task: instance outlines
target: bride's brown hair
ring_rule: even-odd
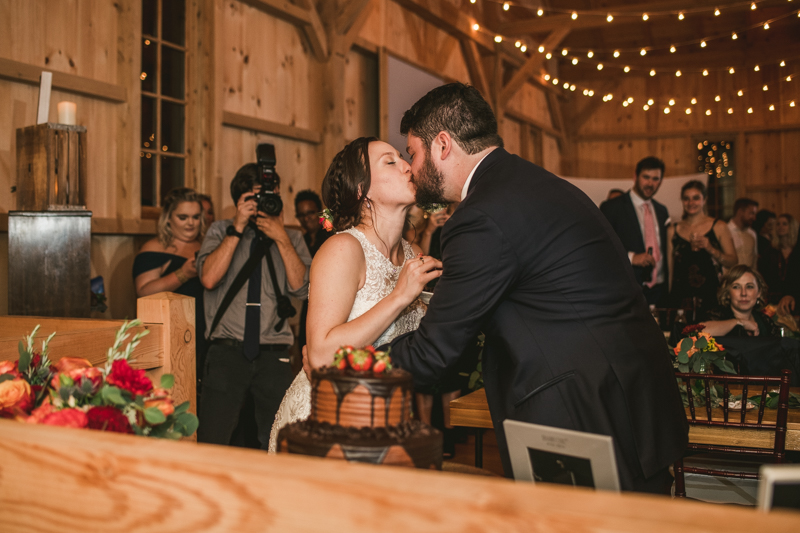
[[[327,171],[322,184],[322,194],[323,200],[331,212],[334,231],[340,231],[357,225],[361,222],[363,205],[366,200],[371,185],[369,154],[369,143],[380,140],[375,137],[360,137],[346,145],[334,158]]]

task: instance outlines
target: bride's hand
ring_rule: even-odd
[[[442,273],[442,262],[430,256],[421,256],[416,258],[406,261],[401,272],[393,293],[397,294],[405,305],[409,304],[417,298],[427,284],[434,279],[440,277]]]

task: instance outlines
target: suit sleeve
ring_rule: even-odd
[[[446,370],[454,365],[486,324],[487,319],[500,300],[504,298],[517,280],[519,269],[519,262],[512,243],[507,241],[502,231],[488,216],[474,209],[464,209],[457,212],[442,231],[443,273],[437,285],[426,315],[423,319],[418,330],[393,340],[391,356],[396,365],[411,372],[418,386],[433,385]]]

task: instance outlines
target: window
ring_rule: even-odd
[[[141,141],[140,148],[141,170],[141,206],[158,207],[163,197],[170,189],[184,186],[185,158],[185,93],[186,35],[185,0],[143,0],[142,20],[141,91]]]
[[[735,200],[736,190],[735,149],[733,142],[726,140],[715,142],[708,140],[704,140],[697,143],[698,157],[698,171],[706,173],[709,177],[707,190],[708,194],[706,205],[709,216],[726,218],[732,215],[732,208]]]

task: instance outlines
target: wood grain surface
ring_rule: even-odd
[[[599,492],[573,488],[515,483],[510,480],[348,463],[339,461],[283,455],[271,456],[259,451],[183,442],[174,442],[83,430],[29,425],[0,419],[0,530],[9,533],[21,531],[191,531],[346,531],[352,533],[381,531],[590,532],[681,532],[763,530],[772,533],[796,531],[800,514],[775,512],[767,515],[754,510],[675,500],[665,497]]]

